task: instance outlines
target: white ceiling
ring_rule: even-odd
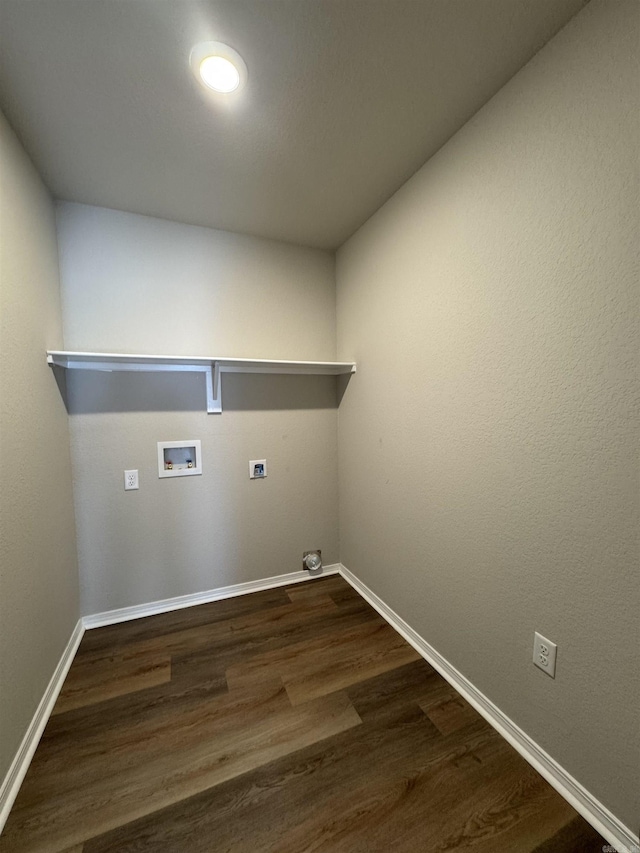
[[[0,0],[0,104],[55,197],[330,249],[339,246],[584,5],[586,0]],[[249,83],[240,98],[224,100],[203,90],[192,77],[188,62],[191,46],[207,40],[224,41],[240,52],[249,68]]]

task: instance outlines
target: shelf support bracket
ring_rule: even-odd
[[[222,408],[220,372],[220,366],[218,362],[213,362],[213,369],[210,364],[206,370],[205,374],[206,378],[207,404],[207,412],[210,414],[222,414]]]
[[[147,362],[103,361],[98,359],[85,361],[79,360],[71,362],[63,357],[58,358],[48,354],[47,360],[50,366],[108,372],[121,371],[144,372],[195,372],[204,373],[206,386],[207,412],[214,414],[222,414],[222,408],[220,373],[220,366],[218,362],[196,364],[164,362],[160,361],[152,363]]]

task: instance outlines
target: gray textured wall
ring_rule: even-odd
[[[206,414],[203,376],[78,372],[68,374],[71,440],[83,614],[92,613],[300,570],[303,550],[322,548],[325,563],[338,561],[336,380],[332,377],[224,375],[222,415]],[[335,292],[333,256],[321,251],[76,204],[61,204],[58,213],[66,349],[74,350],[208,355],[301,360],[335,360]],[[202,440],[203,476],[158,479],[156,441],[184,439]],[[268,475],[264,481],[248,480],[248,460],[267,457]],[[140,471],[140,491],[123,491],[123,469]]]
[[[637,384],[638,310],[637,53],[640,6],[635,0],[593,1],[454,137],[338,252],[338,357],[358,361],[358,375],[345,394],[339,414],[341,560],[612,811],[637,833],[640,751],[637,710],[640,705],[637,658],[639,639]],[[558,643],[557,678],[552,680],[531,663],[534,630]]]
[[[78,583],[70,467],[67,414],[53,374],[46,363],[45,350],[62,345],[62,333],[54,209],[48,193],[6,121],[0,113],[0,451],[3,471],[0,495],[0,781],[4,777],[78,619]]]

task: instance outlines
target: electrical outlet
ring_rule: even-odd
[[[250,460],[249,465],[249,479],[259,479],[267,477],[267,463],[265,458],[261,460]]]
[[[137,469],[133,470],[124,470],[124,486],[125,490],[135,490],[139,489],[139,483],[138,470]]]
[[[550,676],[555,677],[557,645],[546,639],[540,634],[536,632],[534,638],[533,663]]]

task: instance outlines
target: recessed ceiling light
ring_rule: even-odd
[[[223,93],[229,93],[234,91],[238,88],[240,80],[240,75],[235,65],[227,59],[218,55],[206,57],[201,63],[199,69],[200,76],[202,80],[207,86],[215,91]]]
[[[195,46],[191,52],[190,63],[193,73],[201,84],[212,91],[225,95],[235,93],[245,85],[247,77],[247,68],[239,54],[232,48],[220,42],[205,42]]]

